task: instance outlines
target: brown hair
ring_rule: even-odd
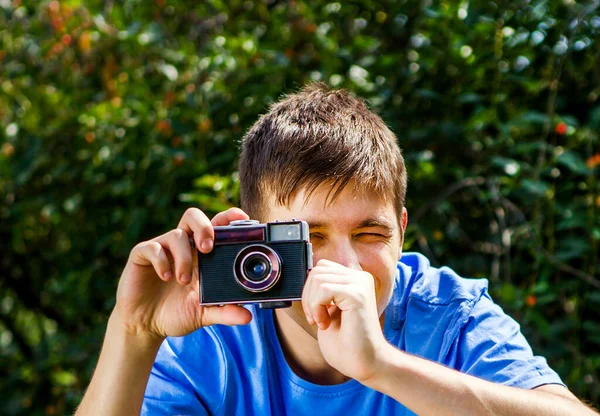
[[[386,199],[392,199],[400,221],[405,198],[407,177],[403,158],[395,136],[379,116],[368,109],[363,100],[355,97],[345,90],[332,90],[322,83],[311,83],[296,93],[288,95],[270,107],[268,113],[260,117],[242,139],[241,154],[239,162],[241,205],[251,218],[264,220],[266,195],[273,196],[280,205],[287,206],[297,191],[306,188],[307,199],[320,185],[331,185],[327,200],[331,203],[349,182],[353,181],[355,190],[371,189]]]

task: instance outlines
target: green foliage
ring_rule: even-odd
[[[236,153],[240,136],[276,98],[312,80],[322,80],[364,96],[397,134],[406,158],[410,179],[408,198],[409,220],[405,249],[422,251],[437,265],[447,264],[468,277],[489,277],[493,297],[520,322],[536,353],[544,355],[576,394],[600,404],[600,276],[599,93],[600,13],[595,2],[500,1],[444,2],[397,1],[337,3],[318,1],[270,2],[158,0],[154,2],[48,1],[0,1],[0,229],[2,276],[0,283],[0,390],[2,414],[62,414],[72,411],[80,400],[97,359],[106,320],[113,305],[117,281],[130,249],[138,242],[172,229],[187,206],[199,206],[210,214],[237,203]]]

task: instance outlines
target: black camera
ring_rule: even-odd
[[[212,305],[258,303],[263,308],[291,307],[291,301],[300,300],[307,274],[312,268],[312,247],[309,241],[309,228],[307,222],[294,220],[288,221],[279,221],[263,224],[253,220],[232,221],[228,226],[214,226],[215,237],[213,250],[207,254],[199,253],[200,301],[201,305]]]

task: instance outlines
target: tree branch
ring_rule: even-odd
[[[460,181],[454,183],[449,186],[440,193],[437,197],[432,199],[429,203],[422,206],[417,209],[416,213],[412,216],[411,220],[416,222],[428,212],[432,208],[459,190],[466,187],[483,185],[487,180],[483,177],[475,177],[471,178],[466,178]]]

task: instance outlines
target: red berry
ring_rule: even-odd
[[[174,156],[174,162],[175,166],[180,166],[184,161],[185,157],[183,154],[179,153]]]
[[[559,135],[564,135],[567,131],[567,126],[564,122],[560,122],[556,125],[555,130],[555,132]]]
[[[534,307],[536,304],[537,300],[535,296],[533,295],[528,295],[526,298],[525,302],[527,306],[532,307]]]

